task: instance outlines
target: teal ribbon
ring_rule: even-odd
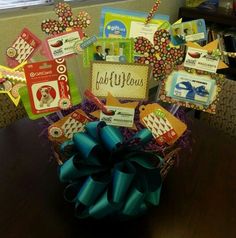
[[[143,151],[143,146],[148,143],[152,138],[151,131],[144,129],[135,134],[132,138],[125,140],[118,128],[106,125],[104,122],[91,122],[86,125],[85,132],[75,133],[72,141],[67,141],[61,145],[61,152],[66,156],[71,156],[59,169],[59,177],[62,182],[69,183],[65,189],[64,194],[66,200],[75,204],[75,213],[78,218],[84,218],[91,217],[99,219],[109,216],[121,216],[130,217],[138,215],[146,211],[149,205],[159,205],[162,181],[159,167],[163,160],[158,156],[152,153]]]

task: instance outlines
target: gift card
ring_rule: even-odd
[[[171,39],[172,43],[175,45],[182,45],[186,43],[187,42],[192,42],[206,40],[207,38],[207,34],[205,20],[203,19],[197,19],[199,20],[190,21],[172,25],[170,29]]]
[[[133,127],[134,122],[134,118],[135,110],[134,108],[116,107],[112,106],[106,106],[107,110],[109,111],[108,113],[100,112],[100,121],[104,121],[108,125],[123,127]]]
[[[143,105],[139,107],[140,113],[140,122],[147,128],[151,131],[153,136],[156,140],[159,145],[162,145],[166,143],[168,144],[172,144],[186,131],[187,127],[184,123],[170,113],[165,109],[155,102],[154,104]]]
[[[216,72],[218,68],[219,62],[220,61],[219,57],[216,57],[208,52],[207,50],[189,47],[188,47],[184,64],[185,67],[193,68],[199,70],[208,71],[206,72],[216,73]]]
[[[180,66],[176,66],[174,70],[171,74],[166,75],[165,79],[162,82],[159,92],[159,98],[164,102],[172,103],[189,108],[195,109],[214,114],[216,113],[218,101],[220,100],[220,94],[223,85],[225,81],[225,76],[220,74],[212,73],[206,71],[194,69],[194,68],[185,67],[182,65]],[[184,97],[173,98],[173,79],[177,72],[183,74],[187,77],[188,73],[188,79],[193,79],[196,75],[198,79],[199,77],[207,82],[212,80],[216,81],[213,87],[212,92],[213,93],[209,92],[209,100],[210,101],[206,102],[208,97],[207,95],[207,91],[204,90],[204,86],[206,90],[210,89],[211,85],[207,84],[201,85],[197,82],[195,82],[199,85],[195,85],[198,89],[194,88],[191,94],[189,90],[188,90],[193,84],[190,85],[189,83],[179,84],[179,87],[183,88],[181,94]],[[208,52],[212,52],[218,49],[219,40],[215,40],[204,46],[201,46],[195,42],[188,42],[187,45],[188,47],[201,50],[205,50]],[[220,60],[218,65],[218,69],[223,69],[228,67],[224,62]],[[187,97],[191,99],[196,97],[196,89],[199,92],[197,92],[203,96],[197,95],[198,101],[194,101],[185,98]],[[179,89],[177,88],[177,95]],[[190,94],[187,96],[188,92]]]
[[[180,72],[174,72],[172,77],[171,88],[170,93],[167,95],[173,98],[185,101],[196,103],[198,104],[209,105],[212,97],[213,91],[215,87],[215,80],[211,79],[206,79],[205,77],[196,75],[192,75],[188,73]]]
[[[151,69],[149,65],[131,64],[126,64],[111,62],[95,61],[92,63],[91,74],[91,91],[95,96],[100,97],[106,97],[109,91],[114,97],[125,99],[130,99],[139,100],[148,98],[148,92],[149,86],[148,88],[149,81],[151,74]]]
[[[127,63],[132,63],[134,59],[133,56],[134,48],[134,44],[133,39],[124,39],[104,38],[99,38],[95,43],[85,49],[84,54],[84,67],[89,66],[91,61],[95,60],[100,61],[114,62]]]
[[[6,52],[7,56],[8,64],[10,67],[14,67],[18,65],[31,58],[32,56],[41,44],[41,40],[37,37],[31,32],[26,28],[24,28],[20,34],[11,46],[8,48]]]
[[[85,130],[85,124],[91,120],[88,117],[82,110],[79,109],[64,117],[60,120],[51,125],[48,129],[49,140],[59,142],[61,143],[67,140],[73,139],[72,138],[74,133],[81,132]]]
[[[111,125],[123,127],[127,127],[131,128],[135,130],[137,129],[134,123],[134,117],[135,109],[138,105],[138,102],[130,102],[122,103],[110,93],[108,93],[106,99],[106,105],[104,105],[104,106],[106,110],[105,111],[103,107],[102,109],[104,110],[98,110],[91,113],[90,114],[95,117],[106,122]]]
[[[207,67],[211,68],[211,72],[212,70],[213,72],[214,64],[212,60],[214,57],[214,52],[218,52],[219,40],[215,40],[205,45],[206,46],[201,46],[195,42],[189,42],[186,44],[188,48],[196,50],[196,52],[191,52],[192,56],[198,58],[202,52],[208,52],[208,56],[206,56],[206,60],[203,60],[203,65],[205,69],[206,69],[207,68],[206,63],[206,62],[210,61],[210,65]],[[228,64],[227,66],[219,57],[219,61],[217,67],[217,69],[223,69],[228,68]],[[200,70],[204,70],[204,69],[200,69]],[[199,51],[199,52],[197,51],[198,49]],[[209,69],[208,72],[210,72]],[[217,55],[216,56],[217,58]],[[206,71],[208,70],[205,70]]]
[[[225,81],[225,76],[223,75],[210,73],[205,71],[199,71],[194,69],[188,68],[183,68],[178,69],[177,67],[170,75],[167,75],[165,80],[163,80],[162,84],[159,91],[159,98],[164,102],[172,103],[182,106],[193,109],[199,110],[210,113],[215,114],[217,108],[217,104],[220,99],[220,93],[223,85]]]
[[[75,30],[77,31],[73,31],[60,34],[46,39],[46,45],[45,45],[47,53],[47,57],[50,59],[54,59],[61,58],[74,54],[75,54],[74,49],[74,47],[75,43],[79,41],[82,42],[83,34],[81,30]]]
[[[48,116],[51,112],[42,113],[38,114],[34,114],[32,111],[31,106],[30,93],[27,88],[28,87],[21,87],[19,90],[21,100],[26,111],[28,115],[28,116],[31,120],[35,120],[40,118]],[[82,100],[77,84],[76,79],[73,74],[69,73],[68,76],[68,83],[70,90],[70,96],[71,96],[70,100],[72,105],[74,106],[79,104]],[[62,102],[64,101],[65,105],[59,105],[64,108],[70,106],[70,104],[68,104],[68,100],[67,99],[60,102]]]
[[[52,112],[63,109],[67,109],[71,106],[70,95],[70,91],[68,83],[67,69],[66,64],[64,59],[59,59],[61,60],[56,60],[40,62],[28,64],[24,66],[29,94],[32,112],[35,114],[39,114],[43,113]]]
[[[153,40],[153,36],[155,32],[158,28],[167,29],[170,27],[169,21],[169,17],[165,15],[156,14],[154,18],[150,20],[149,24],[145,24],[146,19],[148,15],[146,13],[116,9],[106,7],[102,9],[102,13],[100,31],[100,36],[107,38],[133,38],[141,36],[145,37],[152,42]]]
[[[163,112],[159,110],[157,110],[152,113],[151,113],[142,119],[145,125],[152,133],[154,137],[159,145],[162,145],[166,143],[169,143],[174,140],[177,136],[177,134]]]

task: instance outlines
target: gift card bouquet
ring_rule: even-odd
[[[52,152],[59,167],[59,180],[65,184],[64,198],[74,205],[77,218],[132,217],[142,214],[151,206],[155,206],[159,204],[163,180],[176,162],[180,149],[190,150],[189,142],[190,140],[184,108],[198,109],[210,113],[216,113],[221,88],[225,78],[217,73],[217,69],[227,67],[220,59],[220,55],[227,52],[218,52],[218,41],[201,47],[198,42],[206,39],[206,27],[203,19],[183,23],[179,21],[171,25],[168,16],[156,13],[161,1],[156,1],[149,14],[121,9],[103,7],[101,15],[100,33],[95,32],[89,36],[85,31],[92,21],[88,13],[83,11],[75,15],[68,3],[58,3],[55,8],[55,16],[42,22],[41,28],[48,36],[42,42],[27,30],[28,37],[25,44],[31,45],[32,51],[19,59],[19,50],[14,43],[6,56],[11,58],[10,63],[21,64],[24,76],[23,81],[25,85],[18,89],[19,95],[31,120],[40,119],[52,147]],[[68,65],[68,59],[90,73],[87,79],[75,74]],[[33,54],[39,44],[41,48],[40,52],[46,59],[39,61],[32,60]],[[18,78],[23,75],[18,73]]]

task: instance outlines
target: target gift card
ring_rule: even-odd
[[[70,104],[70,94],[68,82],[67,69],[66,64],[64,59],[59,59],[57,60],[48,61],[26,64],[24,67],[31,106],[32,111],[34,114],[38,114],[52,112],[68,108],[62,108]]]

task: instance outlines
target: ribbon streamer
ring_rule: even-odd
[[[110,112],[102,102],[93,94],[90,90],[86,89],[84,95],[90,100],[100,109],[101,109],[104,114],[109,114]]]
[[[159,203],[162,183],[161,170],[163,159],[152,153],[143,151],[143,146],[149,142],[152,138],[151,132],[146,129],[140,131],[127,141],[125,141],[119,129],[108,125],[103,122],[91,122],[86,125],[86,132],[75,133],[72,141],[68,141],[61,145],[61,150],[63,154],[66,150],[68,156],[67,145],[74,146],[72,155],[60,168],[59,173],[60,181],[68,183],[64,195],[66,200],[75,204],[75,213],[78,218],[86,218],[91,217],[99,219],[109,216],[128,217],[136,216],[143,213],[151,205],[158,205]]]
[[[208,96],[209,94],[209,93],[205,88],[205,86],[193,87],[191,83],[186,81],[187,82],[182,82],[177,84],[176,87],[176,89],[183,90],[187,90],[188,92],[186,96],[186,99],[195,100],[195,96],[198,95],[202,97]],[[181,86],[182,85],[184,86]]]
[[[146,19],[145,24],[146,25],[150,22],[154,15],[157,11],[161,3],[161,1],[160,0],[156,0],[155,4],[154,5],[150,11]]]

